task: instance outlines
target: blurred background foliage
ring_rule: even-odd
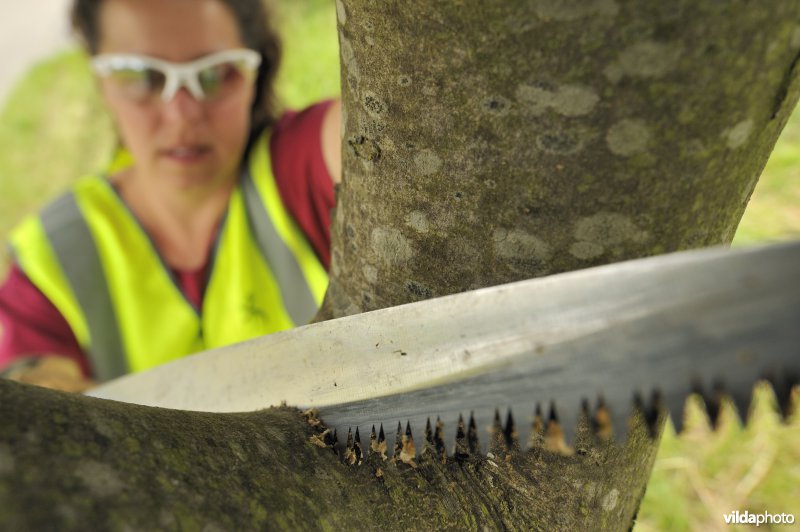
[[[688,431],[677,437],[668,425],[635,530],[713,530],[725,528],[722,515],[733,510],[776,513],[793,512],[800,517],[800,420],[783,426],[775,413],[771,391],[766,386],[758,390],[749,425],[742,427],[730,410],[720,431],[711,432],[701,408],[692,401],[687,406]],[[0,112],[0,233],[4,238],[16,222],[70,185],[76,177],[104,169],[116,144],[111,120],[104,111],[82,51],[73,48],[35,65],[11,92]],[[339,93],[338,49],[334,4],[329,0],[281,0],[276,7],[276,25],[283,35],[284,55],[278,82],[278,94],[286,108],[298,108]],[[735,237],[734,246],[800,238],[800,112],[795,112],[783,133],[762,176]],[[0,255],[0,272],[4,271],[8,256]]]

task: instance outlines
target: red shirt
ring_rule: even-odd
[[[283,202],[311,243],[324,267],[328,268],[330,257],[330,212],[334,205],[333,185],[322,155],[321,138],[322,121],[331,102],[323,102],[300,112],[287,112],[272,129],[270,148],[273,173]],[[0,370],[21,357],[54,354],[69,357],[78,363],[86,376],[92,375],[89,362],[67,322],[55,306],[28,279],[17,264],[12,264],[7,277],[0,287]],[[175,271],[175,276],[187,298],[201,309],[206,266],[196,271]]]

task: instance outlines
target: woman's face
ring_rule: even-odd
[[[251,105],[255,91],[252,81],[243,82],[219,98],[199,101],[183,86],[170,100],[164,101],[159,97],[142,100],[132,98],[111,79],[101,78],[101,85],[103,94],[123,141],[135,159],[135,172],[148,181],[157,180],[159,189],[169,188],[188,189],[199,187],[212,187],[229,181],[237,175],[241,156],[249,133]],[[100,54],[138,54],[176,63],[188,62],[221,51],[244,48],[234,16],[220,0],[105,0],[100,11]]]

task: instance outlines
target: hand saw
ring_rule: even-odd
[[[747,249],[710,249],[657,256],[492,287],[323,322],[188,357],[142,373],[122,377],[88,392],[96,397],[169,408],[221,412],[250,411],[282,403],[317,410],[319,418],[341,435],[358,430],[364,435],[382,424],[387,430],[388,449],[393,447],[393,427],[400,423],[419,432],[437,417],[444,423],[444,441],[454,442],[460,416],[472,416],[471,424],[477,428],[492,426],[498,411],[514,413],[520,442],[528,442],[531,415],[543,406],[550,418],[557,418],[568,442],[588,402],[601,398],[617,439],[624,439],[634,394],[658,393],[658,407],[666,407],[679,430],[686,396],[699,391],[713,404],[724,390],[744,416],[755,381],[766,378],[772,382],[783,408],[788,408],[790,390],[800,376],[800,242]],[[478,436],[484,448],[488,437]]]

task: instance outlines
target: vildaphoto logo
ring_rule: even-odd
[[[738,511],[733,511],[732,513],[722,515],[726,524],[749,524],[757,526],[764,524],[795,524],[795,515],[788,513],[780,513],[772,514],[768,512],[754,513],[747,511],[742,512]]]

